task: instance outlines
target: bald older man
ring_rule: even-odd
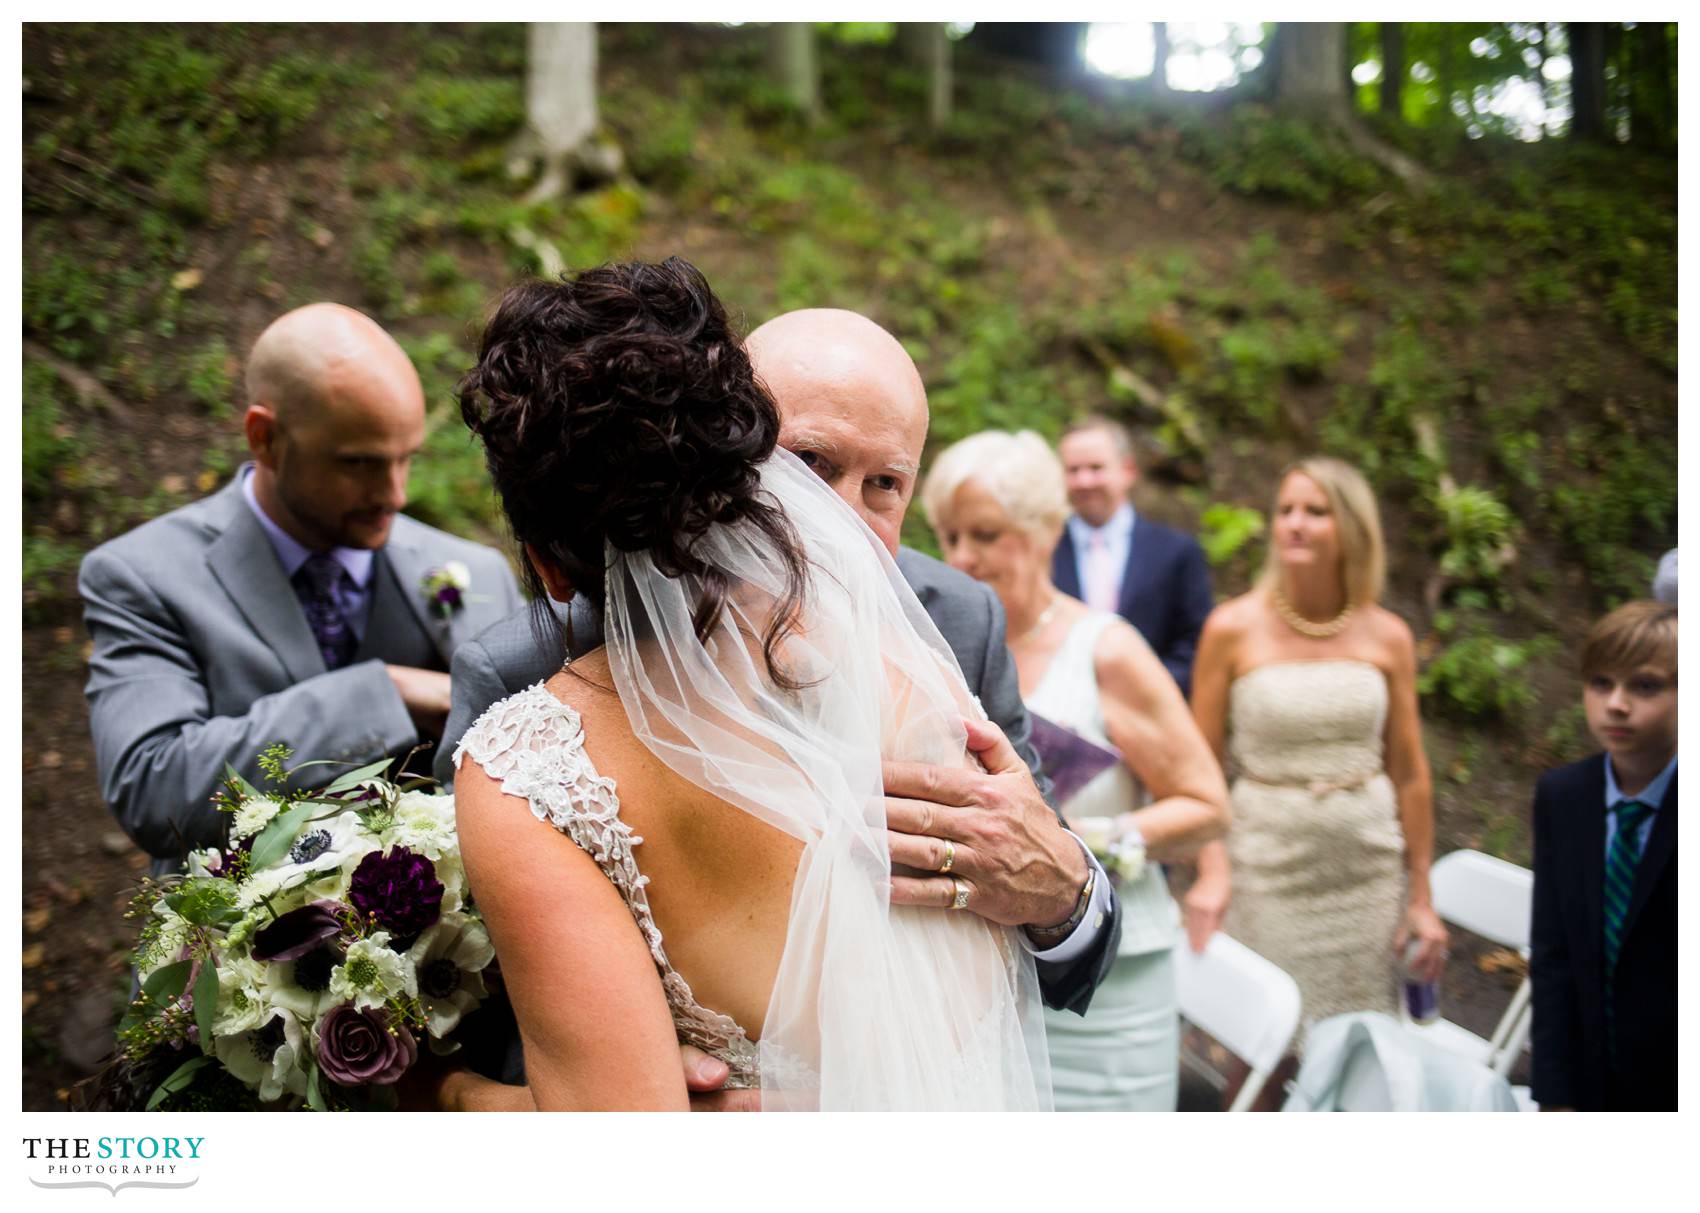
[[[279,741],[299,758],[367,762],[436,740],[449,709],[449,666],[456,644],[523,605],[513,574],[501,554],[403,517],[409,468],[424,439],[424,401],[419,379],[406,354],[379,325],[353,309],[321,302],[279,317],[256,341],[247,363],[244,430],[253,458],[223,490],[103,544],[84,559],[78,580],[93,648],[86,690],[103,794],[127,834],[153,857],[156,875],[176,869],[186,851],[222,841],[224,818],[208,803],[229,765],[257,781],[257,753]],[[428,573],[453,561],[465,566],[472,582],[457,609],[442,615],[421,585]]]
[[[948,910],[966,890],[969,910],[1006,925],[1021,925],[1037,960],[1046,1004],[1082,1013],[1113,960],[1119,932],[1119,906],[1102,870],[1046,804],[1030,770],[1037,770],[999,601],[990,589],[922,554],[900,546],[900,528],[917,483],[929,417],[924,386],[913,362],[897,340],[863,315],[835,309],[810,309],[782,315],[757,329],[746,341],[756,372],[780,406],[782,445],[797,455],[856,511],[895,556],[899,569],[956,655],[965,677],[998,729],[970,738],[993,774],[991,781],[948,769],[891,763],[886,772],[892,857],[915,869],[938,872],[947,839],[952,845],[950,875],[893,877],[893,901]],[[452,711],[437,762],[438,778],[452,779],[455,742],[490,704],[547,676],[560,666],[563,654],[542,647],[527,611],[474,638],[455,655]],[[570,610],[573,656],[600,644],[599,620],[577,600]],[[695,1092],[725,1080],[723,1065],[686,1048],[687,1079]],[[510,1107],[485,1089],[445,1095],[445,1103],[472,1108]],[[506,1068],[508,1082],[520,1078],[516,1056]]]

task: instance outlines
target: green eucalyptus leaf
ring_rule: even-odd
[[[344,774],[323,789],[323,793],[333,793],[351,789],[366,780],[380,776],[391,765],[391,759],[385,758]]]
[[[167,1002],[180,996],[186,987],[193,964],[191,960],[182,960],[162,967],[154,972],[143,982],[142,989],[152,1003],[159,1004]]]
[[[323,1112],[327,1110],[320,1085],[320,1071],[316,1064],[308,1062],[307,1099],[309,1108],[314,1111]]]
[[[211,952],[204,959],[193,989],[193,1004],[195,1019],[203,1049],[210,1052],[214,1038],[213,1026],[217,1009],[219,986],[217,971]]]
[[[202,1067],[213,1062],[214,1058],[204,1055],[191,1058],[180,1066],[159,1085],[152,1094],[145,1109],[152,1112],[169,1095],[185,1088],[193,1081],[194,1074]]]

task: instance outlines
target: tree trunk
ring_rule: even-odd
[[[596,24],[589,22],[564,22],[529,24],[528,43],[526,89],[528,123],[548,159],[556,160],[576,151],[597,128],[596,67],[597,63]]]
[[[795,108],[811,123],[820,117],[819,72],[813,24],[805,22],[773,23],[769,28],[769,69],[784,89]]]
[[[1633,70],[1631,74],[1631,140],[1638,144],[1653,147],[1667,147],[1671,141],[1669,136],[1674,112],[1672,91],[1669,29],[1666,23],[1647,22],[1637,25],[1633,42]]]
[[[1551,41],[1555,27],[1552,23],[1543,22],[1538,24],[1541,34],[1538,66],[1537,71],[1542,111],[1540,136],[1543,140],[1548,136],[1547,123],[1552,106],[1551,102],[1550,85],[1545,72],[1546,65],[1551,56]]]
[[[1344,85],[1345,75],[1341,69],[1345,56],[1345,24],[1338,22],[1286,22],[1279,26],[1276,41],[1277,62],[1275,104],[1278,109],[1329,117],[1342,117],[1349,113],[1348,100]]]
[[[1379,25],[1382,65],[1382,74],[1379,90],[1379,109],[1382,114],[1396,120],[1402,118],[1402,85],[1407,70],[1405,60],[1404,33],[1402,23],[1384,22]]]
[[[1572,68],[1571,83],[1573,118],[1570,132],[1573,139],[1597,142],[1606,142],[1604,55],[1604,41],[1602,23],[1589,22],[1568,24],[1568,48]]]
[[[950,120],[953,89],[951,43],[944,23],[913,22],[898,24],[898,40],[900,48],[910,63],[926,73],[928,85],[928,121],[933,130],[942,129]]]
[[[1062,74],[1078,74],[1082,68],[1081,49],[1087,22],[987,22],[976,24],[966,40],[972,45],[1006,57],[1044,65]]]
[[[1160,97],[1169,94],[1169,89],[1166,73],[1170,47],[1166,22],[1153,22],[1153,31],[1154,54],[1151,78],[1152,92]]]

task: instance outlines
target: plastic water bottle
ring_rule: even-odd
[[[1413,969],[1421,949],[1420,941],[1412,938],[1403,951],[1403,994],[1406,1011],[1412,1022],[1421,1025],[1433,1023],[1439,1018],[1439,987],[1437,982],[1419,980],[1414,976]]]

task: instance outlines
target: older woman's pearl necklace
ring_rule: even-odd
[[[1015,643],[1022,643],[1032,638],[1044,629],[1054,618],[1060,604],[1060,595],[1053,594],[1051,601],[1041,613],[1035,623],[1015,639]]]
[[[1277,612],[1286,624],[1299,633],[1311,638],[1324,639],[1338,635],[1348,624],[1354,612],[1354,605],[1349,603],[1332,619],[1319,623],[1311,621],[1298,613],[1287,600],[1281,588],[1277,585],[1273,588],[1272,599]]]

